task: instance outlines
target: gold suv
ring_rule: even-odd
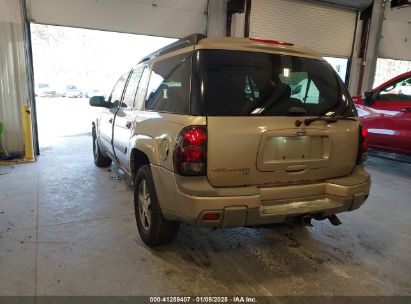
[[[141,238],[149,247],[171,242],[176,235],[181,221],[196,225],[216,227],[241,227],[283,222],[290,218],[319,219],[329,218],[334,225],[339,223],[335,214],[359,208],[369,195],[370,178],[363,165],[367,150],[367,131],[361,128],[353,102],[345,86],[329,64],[316,53],[300,46],[278,41],[248,38],[209,38],[196,34],[180,40],[146,57],[119,79],[107,101],[103,97],[95,96],[90,99],[90,105],[104,108],[92,126],[94,161],[98,167],[109,166],[113,160],[133,178],[136,221]]]

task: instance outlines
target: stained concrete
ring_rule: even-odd
[[[175,243],[154,250],[145,247],[138,237],[129,182],[114,167],[103,169],[95,167],[92,159],[91,140],[89,136],[60,137],[59,142],[41,151],[42,155],[36,163],[13,166],[11,173],[0,176],[0,295],[224,295],[240,294],[247,295],[411,295],[411,223],[411,165],[377,158],[370,158],[367,167],[372,175],[373,183],[370,198],[360,210],[340,215],[343,225],[336,227],[326,221],[314,223],[314,227],[308,228],[297,225],[278,225],[270,227],[214,230],[183,225]]]

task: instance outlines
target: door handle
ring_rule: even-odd
[[[126,128],[129,129],[131,128],[132,124],[132,122],[131,121],[127,121],[126,124]]]
[[[110,125],[111,124],[113,123],[113,119],[111,117],[109,120]]]
[[[402,112],[411,112],[411,108],[409,107],[407,107],[400,110]]]

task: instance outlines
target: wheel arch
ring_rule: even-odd
[[[132,138],[131,144],[132,148],[130,152],[130,172],[134,181],[136,174],[140,167],[146,164],[152,164],[157,165],[159,164],[159,160],[157,144],[154,139],[147,136],[138,135]]]
[[[131,152],[130,159],[130,169],[132,177],[133,182],[134,181],[136,176],[137,172],[143,165],[150,164],[150,161],[147,155],[142,151],[136,148],[133,148]]]

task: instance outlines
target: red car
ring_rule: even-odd
[[[394,78],[373,89],[371,92],[366,92],[361,96],[357,96],[353,97],[355,103],[362,123],[364,127],[368,128],[368,142],[370,147],[399,153],[411,154],[411,71]]]

